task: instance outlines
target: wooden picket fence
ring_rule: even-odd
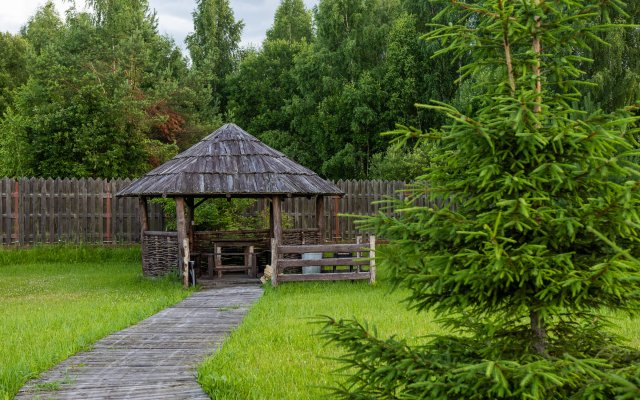
[[[115,194],[130,183],[130,179],[103,180],[99,179],[56,179],[26,178],[18,179],[0,178],[0,245],[26,245],[40,243],[116,243],[121,244],[140,243],[140,227],[138,217],[138,202],[136,198],[116,198]],[[363,233],[358,230],[354,219],[337,214],[360,215],[370,215],[378,212],[383,205],[373,203],[388,197],[404,197],[405,182],[373,180],[369,181],[341,180],[334,183],[346,193],[343,198],[325,198],[325,215],[326,239],[334,241],[351,240]],[[316,226],[314,199],[302,198],[286,198],[282,208],[293,228],[312,228]],[[160,204],[150,204],[149,217],[151,230],[163,230],[165,221]],[[268,202],[259,199],[251,212],[258,212],[268,207]]]
[[[139,242],[140,231],[138,217],[138,202],[136,198],[116,199],[114,195],[132,181],[128,179],[102,180],[98,179],[11,179],[0,179],[0,243],[5,245],[14,244],[23,245],[41,243],[134,243]],[[160,207],[156,206],[151,215],[151,225],[157,229],[163,227],[164,221]]]
[[[371,215],[375,214],[388,203],[379,203],[390,197],[402,199],[405,195],[403,191],[407,185],[402,181],[364,180],[341,180],[334,182],[345,194],[342,198],[334,197],[325,199],[325,214],[326,239],[331,241],[354,240],[358,236],[363,234],[356,225],[357,218],[350,218],[343,215]],[[304,197],[286,199],[283,203],[283,211],[293,223],[293,228],[307,229],[316,227],[314,202]],[[426,204],[424,200],[419,204]]]

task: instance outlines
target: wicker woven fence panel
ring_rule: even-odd
[[[283,231],[282,245],[290,245],[313,244],[319,244],[320,234],[318,229],[287,229]]]
[[[162,232],[148,231],[144,233],[142,245],[143,273],[146,276],[161,276],[166,274],[177,268],[178,262],[178,247],[177,232]]]

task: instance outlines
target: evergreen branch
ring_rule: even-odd
[[[615,243],[609,239],[604,235],[600,232],[591,226],[587,226],[587,231],[593,234],[610,247],[617,252],[622,255],[629,260],[639,264],[640,266],[640,261],[639,261],[629,253],[629,250],[622,249]]]
[[[452,5],[459,8],[473,13],[482,15],[490,17],[494,19],[501,19],[501,15],[497,13],[493,13],[483,8],[474,6],[457,0],[450,0]]]

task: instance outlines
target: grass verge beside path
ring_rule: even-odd
[[[311,283],[289,283],[281,285],[275,290],[269,287],[262,298],[251,310],[238,329],[226,340],[221,349],[203,363],[198,370],[199,382],[210,396],[216,400],[241,399],[307,399],[326,398],[327,393],[319,387],[334,385],[337,362],[327,358],[338,355],[337,350],[317,337],[318,325],[311,323],[311,319],[320,315],[327,315],[338,318],[356,318],[375,324],[382,338],[395,333],[398,337],[416,337],[433,333],[440,329],[428,316],[405,310],[405,306],[399,302],[406,297],[406,292],[397,292],[387,295],[388,287],[383,281],[372,287],[364,282],[315,282]]]
[[[383,275],[374,287],[364,283],[339,282],[289,283],[281,285],[276,289],[268,287],[263,297],[256,303],[237,330],[233,332],[220,349],[205,361],[198,369],[198,381],[213,400],[251,400],[274,399],[285,400],[326,399],[328,392],[321,387],[335,386],[340,377],[335,371],[342,366],[330,358],[339,356],[339,350],[315,336],[320,327],[310,322],[319,315],[327,315],[336,318],[356,318],[361,322],[365,320],[376,326],[381,339],[395,334],[398,338],[417,338],[436,333],[445,333],[428,314],[418,314],[407,310],[402,300],[409,294],[405,291],[388,292],[389,287]],[[605,312],[612,320],[611,332],[626,338],[630,346],[640,347],[640,320]]]
[[[141,273],[139,248],[112,248],[81,246],[43,246],[25,250],[0,250],[0,399],[11,399],[25,382],[75,353],[90,348],[91,344],[110,333],[123,329],[183,299],[189,292],[182,290],[180,284],[166,279],[145,279]]]

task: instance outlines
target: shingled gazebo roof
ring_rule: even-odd
[[[164,196],[170,197],[179,196],[212,197],[228,196],[235,197],[259,197],[273,195],[302,196],[323,195],[344,195],[339,188],[321,178],[311,170],[298,164],[260,141],[234,124],[226,124],[190,148],[136,180],[119,192],[116,196],[143,196],[147,197]]]

